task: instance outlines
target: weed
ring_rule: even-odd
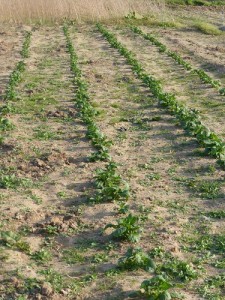
[[[1,134],[0,136],[0,145],[3,145],[4,141],[4,138]]]
[[[161,179],[161,175],[158,173],[151,173],[147,175],[146,174],[146,178],[147,178],[153,181],[160,180]]]
[[[92,257],[91,262],[94,263],[98,263],[107,262],[109,259],[108,255],[105,253],[97,253]]]
[[[219,91],[221,95],[225,95],[225,88],[221,88]]]
[[[74,264],[78,262],[82,263],[83,261],[84,263],[85,259],[82,254],[81,254],[75,249],[67,249],[63,251],[63,260],[67,262],[69,264]]]
[[[63,199],[67,197],[67,193],[65,191],[61,191],[57,193],[57,195],[58,197]]]
[[[52,139],[57,137],[56,133],[52,132],[48,126],[42,125],[40,126],[38,126],[35,130],[34,128],[35,136],[34,134],[35,138],[36,138],[40,140],[47,140]]]
[[[28,243],[24,241],[22,241],[20,235],[17,234],[11,231],[2,231],[1,233],[0,231],[0,236],[1,240],[5,246],[6,246],[13,249],[17,249],[24,252],[29,253],[30,251],[30,247]]]
[[[154,170],[154,168],[150,165],[152,164],[146,163],[144,164],[140,164],[137,166],[141,169],[150,170]]]
[[[222,275],[213,276],[205,280],[205,281],[199,289],[200,294],[206,299],[210,299],[208,300],[215,299],[222,300],[224,295],[224,288],[225,276],[224,274],[220,274]]]
[[[209,181],[203,180],[205,181],[199,181],[191,180],[188,184],[191,188],[195,190],[201,197],[209,199],[213,199],[218,198],[221,194],[221,184],[218,182],[213,181]]]
[[[42,270],[41,269],[40,274],[45,276],[45,280],[50,283],[56,292],[60,292],[64,287],[65,289],[65,283],[63,279],[63,276],[59,273],[55,271],[54,270],[49,268],[50,269]]]
[[[7,260],[9,256],[9,255],[5,253],[3,248],[0,248],[0,261],[2,262]]]
[[[220,219],[225,218],[225,211],[221,211],[223,210],[219,211],[212,211],[204,213],[203,214],[208,217],[215,219]]]
[[[193,246],[191,246],[191,249],[198,251],[211,251],[212,253],[219,254],[223,254],[225,249],[225,235],[223,234],[213,234],[215,235],[204,234],[198,238]]]
[[[219,259],[214,262],[213,265],[215,267],[221,269],[225,269],[225,258],[221,259],[219,261]]]
[[[159,257],[157,258],[162,258],[167,256],[166,252],[164,251],[162,247],[157,247],[153,248],[149,253],[149,255],[151,258],[155,258]]]
[[[34,202],[34,203],[39,205],[42,204],[43,201],[41,197],[37,196],[38,195],[31,194],[30,197]]]
[[[198,274],[191,264],[175,259],[169,259],[171,260],[165,263],[161,266],[157,268],[157,272],[158,272],[164,276],[168,276],[172,279],[187,282],[185,281],[189,281],[198,277]]]
[[[32,259],[38,262],[39,263],[46,263],[50,261],[52,257],[51,253],[47,250],[46,249],[42,249],[40,250],[35,252],[31,254]]]
[[[47,225],[44,229],[45,232],[50,235],[54,235],[58,234],[58,227],[56,226],[51,225]]]
[[[2,115],[6,115],[10,113],[12,113],[16,111],[15,107],[11,104],[13,103],[7,102],[5,105],[1,106],[0,110],[0,114]]]

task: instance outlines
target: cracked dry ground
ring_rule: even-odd
[[[86,129],[74,104],[76,93],[70,68],[70,62],[62,27],[37,27],[32,29],[32,37],[29,56],[26,60],[26,69],[17,88],[18,98],[14,104],[17,110],[7,116],[15,126],[13,130],[6,133],[4,142],[1,146],[1,178],[0,201],[1,205],[0,282],[0,299],[146,299],[137,293],[143,280],[151,278],[153,274],[143,270],[122,271],[117,268],[119,258],[124,255],[131,244],[112,240],[109,230],[103,231],[104,227],[122,217],[118,210],[119,203],[92,204],[87,200],[95,193],[94,180],[95,169],[104,166],[104,162],[89,162],[88,158],[94,149],[86,136]],[[194,138],[187,135],[179,126],[176,120],[160,107],[149,91],[134,76],[130,68],[116,50],[111,48],[94,26],[70,27],[70,33],[78,58],[79,65],[88,84],[92,104],[99,112],[96,121],[102,131],[113,143],[110,149],[111,156],[118,165],[118,171],[129,184],[132,193],[127,203],[131,212],[143,218],[143,233],[137,245],[151,254],[157,266],[165,265],[165,273],[176,265],[169,266],[169,261],[172,257],[185,263],[194,275],[192,280],[183,280],[179,274],[170,274],[176,283],[174,299],[225,299],[224,283],[210,286],[209,279],[222,278],[225,267],[224,246],[225,242],[224,223],[224,214],[215,214],[215,212],[224,212],[224,172],[213,159],[206,157]],[[147,42],[125,28],[109,27],[126,46],[135,53],[149,73],[162,80],[166,90],[175,92],[180,101],[201,111],[205,123],[222,136],[224,131],[224,99],[218,96],[214,90],[201,83],[197,77],[185,71]],[[10,51],[17,59],[23,33],[21,28],[17,28],[13,37],[14,46]],[[7,74],[1,80],[4,88],[4,79],[14,67],[8,59]],[[1,57],[2,63],[7,57]]]

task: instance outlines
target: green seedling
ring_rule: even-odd
[[[94,255],[91,260],[92,263],[100,263],[107,262],[109,259],[108,255],[105,253],[98,253]]]
[[[91,198],[91,201],[98,202],[110,202],[115,200],[116,201],[127,200],[129,196],[129,187],[127,183],[122,180],[121,176],[116,173],[117,166],[114,162],[110,162],[106,167],[105,169],[97,169],[95,179],[96,181],[97,193],[94,198]]]
[[[40,274],[44,276],[46,282],[50,283],[54,290],[54,291],[59,292],[64,288],[66,287],[65,282],[63,276],[59,273],[55,271],[54,270],[49,268],[50,269],[42,270],[41,269]]]
[[[118,213],[121,214],[126,214],[129,210],[129,205],[126,204],[126,202],[120,202],[119,204]]]
[[[118,262],[118,266],[120,269],[127,270],[133,270],[142,269],[147,271],[150,272],[154,271],[155,267],[156,267],[155,264],[148,254],[143,251],[140,247],[134,248],[132,247],[128,249],[124,257],[120,258]]]
[[[105,230],[108,228],[113,228],[116,230],[112,233],[112,237],[118,239],[123,240],[127,240],[134,243],[139,241],[142,230],[142,229],[139,223],[140,223],[139,217],[138,216],[134,216],[131,214],[129,214],[129,215],[125,217],[118,220],[117,223],[118,224],[107,224],[104,229]]]
[[[162,276],[161,275],[157,275],[148,280],[143,281],[141,285],[141,293],[145,295],[149,300],[168,300],[172,299],[171,295],[168,291],[172,286],[172,284],[166,279]]]

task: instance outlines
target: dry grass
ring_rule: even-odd
[[[0,22],[29,22],[38,21],[42,22],[49,21],[60,21],[65,18],[73,19],[79,22],[82,21],[92,21],[117,18],[127,15],[129,12],[134,11],[140,14],[152,13],[156,14],[162,11],[164,0],[9,0],[0,0]]]

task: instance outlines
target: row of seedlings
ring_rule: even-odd
[[[6,92],[4,96],[5,104],[0,107],[0,131],[4,131],[3,132],[11,130],[15,127],[13,125],[8,118],[4,117],[6,115],[13,112],[14,108],[10,101],[14,101],[17,99],[16,88],[20,81],[21,81],[22,75],[22,74],[25,70],[26,65],[25,60],[29,55],[29,49],[31,41],[31,37],[32,33],[28,30],[25,34],[25,37],[20,54],[22,59],[17,63],[15,68],[11,74],[9,80],[8,84],[6,88]],[[0,137],[0,143],[3,143],[4,138],[1,134]]]
[[[152,93],[159,101],[160,105],[167,108],[171,114],[175,115],[178,120],[180,124],[187,132],[193,136],[195,136],[200,145],[205,148],[206,153],[211,156],[217,158],[219,164],[223,167],[225,167],[225,143],[219,136],[204,125],[197,110],[188,108],[177,100],[175,95],[171,93],[164,92],[163,88],[160,82],[152,76],[146,73],[141,63],[135,58],[135,54],[130,51],[119,42],[114,34],[110,32],[101,24],[97,24],[98,29],[107,40],[110,44],[110,45],[118,50],[120,54],[126,58],[127,62],[132,68],[132,70],[137,77],[148,87],[149,87]]]
[[[19,61],[16,66],[14,70],[10,76],[10,78],[6,91],[5,100],[15,100],[16,98],[16,93],[15,89],[18,84],[21,80],[21,76],[25,69],[26,64],[25,63],[25,59],[28,58],[29,54],[29,49],[31,41],[31,34],[33,34],[29,31],[28,30],[25,34],[25,39],[22,48],[21,53],[20,51],[22,60]]]
[[[25,59],[29,57],[29,51],[31,40],[32,33],[28,30],[25,34],[24,42],[23,43],[21,53],[20,51],[21,56],[21,60],[16,64],[15,68],[12,72],[9,79],[4,97],[4,104],[0,108],[0,132],[4,132],[12,130],[14,126],[10,120],[6,116],[7,114],[15,111],[14,105],[11,102],[17,100],[16,88],[21,80],[22,78],[22,74],[25,70],[26,66]],[[17,249],[21,250],[27,254],[31,256],[30,246],[27,242],[20,239],[20,235],[16,233],[9,231],[4,231],[0,233],[1,242],[9,247],[13,249]],[[0,135],[0,144],[4,143],[4,137]],[[7,183],[0,187],[7,187],[11,184]],[[7,179],[9,177],[2,174],[2,177]],[[16,177],[12,177],[13,179]]]
[[[131,30],[135,33],[140,35],[144,38],[149,41],[154,45],[159,48],[159,52],[164,53],[168,56],[175,60],[178,64],[182,66],[188,71],[192,71],[193,74],[197,74],[202,81],[203,83],[208,84],[217,89],[220,95],[225,95],[225,87],[221,88],[221,81],[212,78],[203,70],[194,68],[190,63],[186,61],[175,51],[168,49],[166,45],[162,43],[155,37],[151,34],[147,33],[144,33],[139,27],[135,26],[130,26]]]

